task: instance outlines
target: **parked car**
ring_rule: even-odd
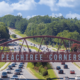
[[[66,65],[65,63],[64,68],[67,69],[68,67],[67,63]]]
[[[6,70],[7,73],[11,73],[11,70],[9,69]]]
[[[75,80],[80,80],[80,75],[76,75],[75,78]]]
[[[62,79],[65,80],[69,80],[69,78],[70,77],[66,76]]]
[[[57,71],[58,70],[62,68],[59,66],[56,67]]]
[[[17,75],[13,75],[12,79],[17,80],[19,79]]]
[[[64,65],[65,63],[66,62],[61,62],[61,65]]]
[[[63,70],[61,69],[59,69],[58,73],[61,74],[63,74]]]
[[[7,77],[7,72],[2,72],[1,77],[2,78],[7,78],[8,76]]]
[[[20,75],[20,70],[18,69],[15,70],[15,75]]]
[[[74,70],[70,70],[70,74],[75,74],[75,71]]]

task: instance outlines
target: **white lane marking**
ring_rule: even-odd
[[[27,79],[22,75],[19,77],[22,78]]]

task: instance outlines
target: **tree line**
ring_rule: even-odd
[[[0,22],[0,40],[2,39],[6,39],[4,40],[5,41],[8,40],[10,38],[9,31],[6,25],[4,24],[6,23]],[[0,43],[3,42],[3,41],[1,41],[0,42]]]
[[[30,18],[31,19],[22,18],[22,16],[7,15],[6,15],[2,17],[0,17],[0,22],[4,22],[6,25],[6,26],[17,29],[18,30],[23,34],[24,33],[28,36],[43,35],[50,35],[64,37],[73,39],[78,40],[80,41],[80,20],[79,20],[76,18],[72,19],[71,17],[71,19],[69,18],[67,19],[62,16],[58,17],[57,18],[48,16],[49,15],[41,16],[40,15]],[[52,40],[54,39],[46,39],[46,43],[48,44],[52,44],[53,42],[53,41],[57,43],[58,43],[61,41],[57,39]],[[33,39],[38,42],[42,41],[41,40],[40,38],[36,39],[37,38]],[[66,42],[67,44],[67,41]]]

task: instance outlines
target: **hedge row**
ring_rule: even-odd
[[[48,74],[48,73],[47,69],[50,68],[49,63],[45,62],[36,62],[32,63],[34,64],[34,69],[38,70],[43,76],[49,75]]]

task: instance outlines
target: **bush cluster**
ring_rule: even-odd
[[[10,35],[14,38],[16,38],[16,35],[14,34]]]
[[[32,63],[34,64],[34,69],[39,70],[40,73],[44,76],[48,75],[48,73],[47,69],[50,68],[49,63],[45,62],[36,62]]]

